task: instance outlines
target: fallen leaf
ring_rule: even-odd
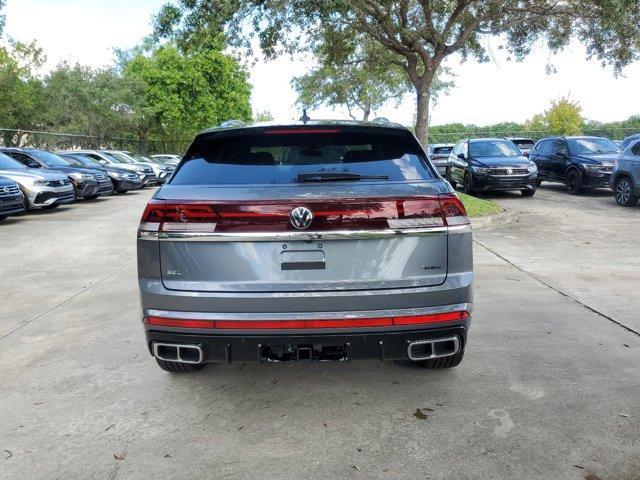
[[[390,471],[390,469],[383,469],[382,472],[386,473]]]
[[[627,344],[623,344],[625,347],[630,348],[632,348]]]
[[[422,407],[421,410],[424,411],[434,412],[435,410],[432,409],[428,407]]]
[[[124,460],[124,455],[117,454],[113,454],[113,458],[117,460]]]
[[[5,449],[4,452],[5,452],[9,455],[5,457],[4,460],[7,460],[13,456],[12,452],[8,450]]]
[[[418,419],[421,420],[425,420],[427,419],[427,415],[422,412],[421,409],[417,408],[413,415]]]
[[[323,423],[321,424],[325,427],[327,427],[327,423]]]
[[[114,427],[116,424],[113,424],[109,426],[103,431],[107,431]]]
[[[352,469],[353,468],[358,471],[360,471],[359,467],[356,465],[352,465]]]
[[[168,454],[163,457],[165,458],[172,458],[172,456]]]
[[[243,425],[239,427],[238,430],[242,430],[244,427],[244,425]]]
[[[392,384],[398,385],[399,383],[396,381],[392,381]]]
[[[583,469],[586,468],[582,466],[577,464],[574,464],[573,466],[579,469],[585,470]]]
[[[358,402],[354,402],[354,404],[358,406],[362,406],[363,405]]]
[[[361,448],[357,448],[355,449],[359,452],[362,452],[362,449]]]

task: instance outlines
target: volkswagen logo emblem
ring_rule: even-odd
[[[313,214],[308,208],[304,207],[297,207],[291,211],[290,216],[290,221],[293,226],[297,229],[305,229],[309,227],[312,222],[313,218]]]
[[[506,168],[508,169],[506,170],[508,175],[511,175],[513,172],[514,171],[510,168]]]

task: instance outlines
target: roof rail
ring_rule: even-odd
[[[231,127],[238,126],[246,125],[247,124],[243,121],[235,119],[231,119],[223,122],[218,126],[221,128],[227,128]]]

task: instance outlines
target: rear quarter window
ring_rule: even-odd
[[[404,131],[393,132],[373,131],[337,131],[314,133],[289,132],[283,129],[254,132],[225,136],[213,135],[197,139],[190,148],[183,162],[169,183],[177,185],[281,184],[297,184],[300,174],[359,174],[365,176],[387,177],[383,181],[415,181],[432,180],[437,178],[427,160],[422,149],[412,135]],[[382,181],[378,178],[360,181]]]

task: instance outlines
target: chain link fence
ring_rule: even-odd
[[[129,151],[147,155],[167,153],[181,155],[188,147],[190,140],[179,141],[159,140],[150,139],[146,140],[123,138],[98,137],[94,136],[10,129],[0,129],[0,145],[6,147],[18,147],[23,148],[30,147],[53,151],[60,150],[89,149],[108,149]]]
[[[535,141],[548,136],[555,136],[550,132],[546,131],[526,131],[520,130],[498,131],[472,130],[443,132],[435,131],[429,133],[428,139],[430,144],[441,143],[455,143],[462,139],[487,137],[490,138],[507,138],[511,137],[524,138],[529,138]],[[630,135],[640,133],[639,129],[629,128],[591,128],[582,130],[581,135],[590,136],[606,137],[612,140],[621,140]]]

